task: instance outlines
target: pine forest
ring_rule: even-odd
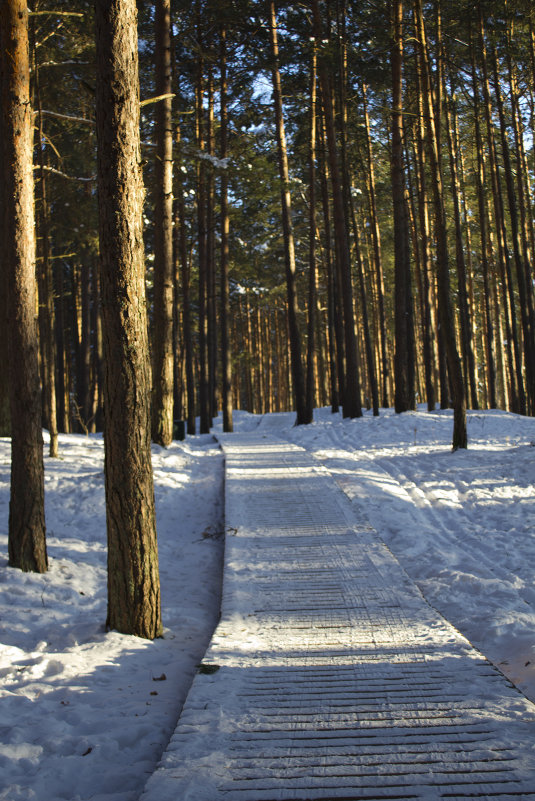
[[[161,0],[138,4],[139,127],[143,188],[144,276],[152,375],[151,439],[165,446],[172,440],[174,420],[186,420],[188,433],[209,431],[212,419],[222,410],[226,430],[232,430],[232,408],[260,413],[295,410],[297,424],[310,423],[314,407],[330,405],[350,418],[391,405],[400,413],[421,404],[455,410],[453,447],[466,447],[465,408],[501,408],[528,415],[535,413],[534,181],[535,85],[535,12],[529,0],[380,0],[283,3],[266,0]],[[54,445],[57,432],[102,431],[104,415],[103,279],[99,272],[96,97],[100,56],[96,53],[93,3],[34,0],[29,11],[29,101],[32,115],[38,365],[43,402],[42,421]],[[8,391],[12,373],[0,371],[1,433],[10,434]],[[5,88],[2,138],[5,165],[9,159]],[[13,325],[4,293],[1,322],[5,332]],[[4,210],[11,203],[7,177],[0,198]],[[4,275],[11,250],[6,246],[0,252]],[[0,336],[3,363],[7,363],[7,336]]]

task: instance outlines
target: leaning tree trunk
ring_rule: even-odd
[[[2,153],[5,213],[5,238],[2,257],[5,270],[5,286],[7,298],[7,321],[12,450],[8,548],[10,565],[26,571],[45,572],[47,567],[44,503],[44,476],[40,381],[38,361],[38,336],[36,316],[34,211],[32,150],[33,144],[33,122],[30,101],[30,83],[28,29],[28,10],[26,0],[10,0],[0,4],[0,55],[3,123],[3,149]]]
[[[98,154],[97,158],[103,338],[104,342],[105,474],[108,545],[108,628],[151,639],[162,633],[150,434],[150,377],[144,273],[144,248],[142,234],[143,191],[140,150],[137,15],[135,0],[96,0],[97,83],[96,100]]]
[[[152,438],[158,445],[169,446],[173,437],[174,360],[173,347],[174,266],[173,259],[173,162],[172,129],[171,66],[171,0],[158,0],[155,5],[156,69],[156,94],[160,99],[156,106],[155,215],[154,242],[154,318],[153,359],[152,426]]]

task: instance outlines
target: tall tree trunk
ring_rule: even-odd
[[[523,335],[526,373],[528,391],[529,409],[531,415],[535,414],[535,313],[532,283],[527,266],[524,262],[518,206],[514,183],[514,174],[510,154],[500,80],[497,69],[495,52],[493,56],[494,70],[494,93],[498,110],[505,182],[507,194],[513,251],[520,305]]]
[[[453,210],[454,214],[458,291],[458,302],[460,317],[461,341],[464,366],[464,371],[467,378],[467,384],[470,388],[471,404],[472,409],[478,409],[478,403],[475,370],[475,361],[472,338],[472,328],[469,309],[466,264],[462,228],[458,161],[456,115],[454,91],[452,87],[452,95],[451,99],[452,107],[451,112],[446,102],[445,107],[452,188]]]
[[[315,378],[316,313],[317,299],[316,231],[316,146],[317,64],[316,46],[313,42],[310,75],[310,107],[309,152],[309,268],[307,343],[306,403],[308,420],[313,421]]]
[[[449,261],[445,209],[441,170],[435,123],[435,116],[432,101],[432,90],[427,51],[427,42],[423,17],[422,0],[415,0],[415,16],[419,54],[421,60],[427,123],[429,153],[435,212],[435,232],[437,243],[437,282],[441,328],[443,335],[453,399],[454,421],[452,444],[453,449],[467,448],[466,407],[466,398],[461,363],[456,343],[454,315],[450,288]]]
[[[395,411],[399,413],[415,409],[414,374],[414,344],[411,336],[412,324],[412,315],[409,229],[405,195],[404,149],[402,75],[403,51],[403,0],[392,0],[392,37],[391,60],[392,82],[392,157],[391,168],[394,221],[395,297]]]
[[[199,385],[199,396],[200,434],[209,433],[211,427],[208,364],[208,247],[207,224],[207,188],[206,165],[203,158],[197,158],[197,211],[198,259],[198,307],[199,343],[198,347]],[[196,145],[200,154],[206,150],[204,111],[204,67],[202,18],[200,1],[196,1],[197,45],[198,49],[197,60],[196,105]]]
[[[480,114],[479,91],[474,53],[472,52],[472,77],[474,104],[474,116],[476,140],[477,162],[477,188],[479,215],[479,224],[481,248],[481,262],[484,286],[485,330],[485,348],[487,368],[487,402],[490,408],[496,408],[496,381],[495,336],[490,304],[491,300],[490,269],[488,255],[489,248],[488,233],[488,220],[485,197],[486,174],[485,169],[485,160],[480,121]]]
[[[388,383],[389,377],[389,366],[387,356],[387,335],[386,330],[384,272],[383,270],[380,231],[377,211],[375,174],[367,99],[367,88],[364,83],[362,88],[366,141],[367,162],[366,162],[369,193],[370,215],[374,260],[376,275],[380,338],[380,347],[382,371],[382,406],[387,409],[389,405]]]
[[[221,336],[221,370],[223,421],[223,432],[233,432],[233,411],[231,350],[229,326],[230,322],[229,272],[229,232],[230,228],[228,198],[228,175],[225,166],[221,174],[220,193],[221,223],[221,260],[220,264],[221,282],[220,316]],[[223,162],[227,157],[228,121],[226,31],[223,27],[221,31],[220,65],[220,157]]]
[[[56,391],[56,353],[54,335],[54,307],[52,266],[50,258],[49,221],[48,201],[46,187],[44,152],[43,147],[38,147],[41,209],[40,222],[41,252],[41,294],[39,306],[43,323],[42,327],[43,335],[42,350],[44,355],[42,367],[43,381],[43,387],[45,395],[45,406],[47,413],[47,422],[49,433],[49,456],[55,459],[58,455],[58,437]],[[43,142],[43,118],[41,104],[39,69],[35,69],[35,93],[38,109],[38,123],[39,141]]]
[[[193,341],[191,319],[190,288],[190,272],[187,248],[185,203],[182,184],[181,173],[177,170],[177,196],[175,214],[175,257],[178,259],[182,297],[182,311],[185,363],[187,409],[186,413],[187,423],[187,433],[194,436],[196,432],[195,391],[195,383],[193,351]],[[177,147],[181,141],[181,128],[177,126],[176,134],[177,138]]]
[[[33,122],[30,101],[30,82],[28,28],[28,9],[25,0],[11,0],[0,4],[0,56],[3,126],[3,168],[5,219],[5,240],[3,254],[7,308],[8,356],[12,449],[8,547],[10,565],[26,571],[45,572],[48,565],[47,561],[44,504],[44,474],[40,384],[38,360],[38,335],[36,318],[33,171]]]
[[[423,350],[427,407],[429,412],[436,408],[436,379],[438,354],[435,319],[431,282],[430,223],[429,218],[429,202],[427,186],[427,161],[425,149],[425,125],[423,105],[423,92],[421,70],[418,58],[416,58],[416,66],[418,97],[418,119],[416,124],[417,178],[419,233],[421,248],[422,310]]]
[[[152,439],[158,444],[166,447],[172,442],[173,434],[174,365],[173,350],[174,265],[173,258],[173,148],[171,78],[171,0],[157,0],[155,7],[155,80],[156,96],[161,98],[156,105],[156,119],[155,132],[156,138],[154,232],[154,296],[153,317],[154,323],[152,347],[153,361],[152,382]]]
[[[97,85],[96,91],[97,161],[99,204],[100,263],[105,367],[105,476],[108,543],[108,628],[150,639],[161,635],[162,630],[151,452],[151,423],[150,406],[151,384],[147,324],[142,227],[143,191],[139,128],[139,99],[137,13],[135,0],[96,0],[96,41]]]
[[[357,340],[355,330],[355,321],[352,278],[351,273],[348,227],[343,191],[332,102],[332,94],[329,73],[329,64],[326,58],[327,53],[319,53],[318,68],[320,80],[325,127],[332,191],[333,215],[336,243],[336,253],[343,309],[345,357],[345,379],[343,393],[343,417],[355,418],[362,416],[361,389],[360,385]],[[313,22],[313,34],[317,43],[323,41],[321,17],[317,0],[312,0]]]
[[[283,234],[284,238],[289,339],[295,404],[297,416],[296,421],[297,425],[310,423],[305,396],[305,381],[301,351],[301,341],[298,323],[298,309],[296,283],[295,253],[291,213],[291,202],[287,153],[284,123],[281,84],[279,66],[279,55],[275,4],[272,0],[269,4],[269,13],[272,59],[272,76],[276,123],[281,192]]]

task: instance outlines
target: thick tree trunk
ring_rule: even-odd
[[[291,364],[297,425],[310,423],[305,396],[305,379],[302,361],[301,340],[298,322],[298,304],[297,300],[295,255],[291,213],[291,199],[289,185],[289,176],[283,113],[282,94],[279,67],[279,56],[275,4],[272,0],[269,4],[269,13],[272,59],[272,75],[274,104],[275,108],[281,193],[282,218],[285,253],[289,342],[291,353]]]
[[[142,225],[143,190],[139,130],[139,104],[137,14],[135,0],[96,0],[97,85],[96,100],[98,156],[99,227],[101,255],[101,281],[105,370],[105,477],[108,544],[108,628],[151,639],[162,633],[150,436],[150,402],[151,384],[146,311]]]
[[[26,0],[12,0],[0,4],[0,56],[3,126],[3,149],[2,153],[5,213],[5,240],[2,257],[5,268],[5,285],[7,300],[7,327],[12,446],[11,487],[9,518],[9,564],[25,571],[45,572],[47,568],[44,504],[44,477],[40,382],[38,360],[38,336],[36,316],[33,172],[33,123],[29,92],[30,84],[28,32],[28,10]]]
[[[4,251],[0,255],[0,363],[7,366],[8,360],[7,329],[7,312],[6,279],[7,270],[6,255]],[[0,436],[10,436],[11,432],[9,401],[9,391],[8,370],[4,369],[0,371]],[[4,178],[0,182],[0,241],[5,242],[7,237],[4,228]],[[3,115],[0,114],[0,155],[3,159]]]
[[[157,0],[155,5],[156,77],[155,84],[156,96],[163,97],[156,105],[155,215],[154,240],[154,325],[152,345],[153,362],[152,415],[152,438],[158,445],[169,446],[173,437],[174,367],[173,348],[174,265],[173,260],[173,159],[171,77],[171,0]]]

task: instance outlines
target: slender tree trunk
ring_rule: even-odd
[[[343,417],[355,418],[362,416],[362,409],[357,340],[355,330],[355,320],[349,244],[348,229],[341,176],[336,133],[332,103],[332,95],[327,62],[324,54],[320,54],[318,61],[318,68],[320,80],[332,190],[333,217],[336,241],[336,252],[343,308],[345,359],[345,379],[343,393]],[[317,43],[323,41],[321,17],[317,0],[312,0],[313,22],[313,32]]]
[[[325,138],[324,133],[322,129],[320,139],[321,167],[320,174],[325,243],[325,264],[327,288],[329,345],[330,379],[330,392],[331,410],[333,414],[338,413],[340,405],[340,398],[343,394],[344,372],[343,345],[343,333],[340,316],[336,312],[339,307],[335,264],[333,263],[332,252],[330,212],[327,171],[325,155]],[[323,118],[320,117],[320,125]]]
[[[437,279],[440,321],[442,329],[453,398],[454,422],[452,445],[453,449],[467,448],[466,409],[466,401],[461,362],[457,349],[455,333],[455,324],[450,290],[449,261],[443,188],[432,98],[432,90],[427,53],[427,44],[421,0],[415,0],[415,13],[419,54],[421,60],[427,121],[429,153],[435,212],[435,231],[437,242]]]
[[[313,46],[310,74],[310,107],[309,162],[309,268],[307,350],[306,397],[307,417],[309,421],[313,421],[315,378],[316,317],[317,295],[316,235],[316,114],[317,56],[315,42]]]
[[[217,340],[216,278],[215,249],[215,185],[214,170],[211,162],[215,155],[214,114],[214,85],[212,64],[208,68],[207,91],[207,114],[206,147],[207,154],[210,160],[207,164],[206,175],[206,319],[206,343],[209,417],[211,421],[217,414]]]
[[[38,147],[41,209],[40,222],[41,248],[41,294],[39,306],[43,323],[42,327],[43,335],[42,349],[44,356],[42,367],[43,381],[43,387],[45,395],[45,407],[47,411],[47,422],[49,433],[49,456],[55,459],[58,455],[58,437],[56,391],[56,353],[54,337],[54,307],[52,269],[50,258],[49,225],[49,216],[43,147]],[[39,141],[43,142],[43,120],[40,89],[39,70],[35,69],[35,92],[38,108],[38,123]]]
[[[295,253],[291,214],[291,202],[287,153],[283,114],[282,93],[279,66],[279,57],[275,3],[271,0],[269,6],[272,59],[272,71],[273,91],[276,119],[279,166],[281,185],[282,219],[285,250],[285,256],[289,341],[291,353],[291,363],[296,411],[296,425],[311,423],[306,406],[305,381],[301,351],[301,341],[298,323],[298,309],[296,283]]]
[[[412,316],[410,258],[408,217],[405,196],[405,179],[403,149],[404,130],[403,125],[402,71],[403,55],[403,7],[402,0],[392,0],[392,38],[391,63],[393,95],[392,100],[392,159],[391,168],[394,217],[395,301],[395,411],[401,413],[415,408],[414,377],[414,348],[411,336]]]
[[[197,158],[197,216],[198,250],[198,281],[199,357],[199,396],[200,430],[201,434],[209,433],[211,425],[208,368],[208,247],[207,224],[207,185],[205,159]],[[204,115],[204,70],[202,21],[200,4],[197,0],[196,10],[198,45],[197,68],[196,101],[196,139],[197,149],[201,153],[206,150]]]
[[[12,0],[0,4],[0,65],[3,124],[3,151],[2,155],[4,188],[5,238],[2,259],[5,266],[5,283],[7,302],[8,355],[12,450],[8,545],[10,565],[26,571],[45,572],[48,565],[47,561],[44,504],[44,477],[40,382],[38,360],[38,336],[36,316],[33,172],[33,124],[29,90],[30,84],[28,29],[28,9],[25,0]]]
[[[220,303],[221,331],[221,361],[223,428],[223,432],[232,432],[233,428],[232,405],[233,407],[231,353],[229,330],[230,320],[229,276],[229,233],[230,227],[228,201],[228,176],[225,167],[222,173],[220,186],[221,228],[221,299]],[[221,34],[220,67],[220,157],[223,162],[227,157],[228,119],[227,96],[227,70],[226,31],[223,27]]]
[[[423,349],[427,407],[429,412],[436,408],[436,366],[438,357],[435,318],[430,276],[431,270],[429,205],[426,170],[427,162],[425,148],[425,126],[423,104],[423,92],[421,70],[418,58],[416,58],[416,66],[418,97],[418,114],[416,139],[417,161],[418,212],[419,224],[419,238],[421,245],[422,305]]]
[[[387,357],[387,338],[386,327],[384,273],[382,262],[381,242],[376,197],[376,187],[375,174],[367,99],[367,88],[365,83],[362,88],[366,141],[367,162],[371,226],[374,260],[376,275],[378,309],[379,317],[380,345],[382,372],[382,404],[384,408],[388,408],[389,404],[388,381],[389,377],[389,367]]]
[[[173,346],[174,269],[173,254],[173,148],[171,78],[171,0],[157,0],[155,7],[155,33],[156,45],[155,84],[156,96],[163,98],[156,104],[156,119],[155,132],[156,138],[154,232],[154,293],[153,316],[154,323],[152,347],[153,362],[152,415],[152,440],[165,448],[172,442],[173,434],[174,365]]]
[[[487,402],[490,408],[496,408],[496,378],[495,355],[495,336],[490,304],[491,296],[489,275],[488,246],[488,221],[485,198],[485,162],[480,121],[479,89],[474,54],[472,54],[472,76],[474,103],[474,116],[478,165],[477,172],[477,184],[479,215],[479,224],[481,247],[481,262],[484,286],[485,330],[485,346],[487,369]]]
[[[453,91],[451,100],[453,107],[451,112],[446,102],[445,108],[452,187],[452,192],[455,232],[457,274],[458,284],[458,302],[460,317],[461,338],[464,369],[470,391],[472,408],[477,409],[478,405],[476,381],[475,376],[475,362],[472,338],[472,328],[469,309],[468,298],[466,263],[462,230],[460,195],[460,186],[458,170],[458,159],[455,99]]]
[[[178,259],[182,297],[182,310],[186,381],[187,415],[187,434],[196,435],[195,390],[195,383],[190,299],[190,272],[187,248],[186,225],[186,216],[182,182],[179,171],[177,171],[177,195],[176,206],[175,242],[176,258]],[[180,145],[181,137],[180,127],[176,127],[177,145]]]
[[[142,227],[143,191],[139,128],[139,100],[137,14],[135,0],[96,0],[96,39],[97,87],[96,91],[97,165],[99,201],[100,265],[105,366],[105,476],[108,543],[108,628],[150,639],[161,635],[162,631],[152,468],[151,462],[150,411],[151,382],[148,343]]]

